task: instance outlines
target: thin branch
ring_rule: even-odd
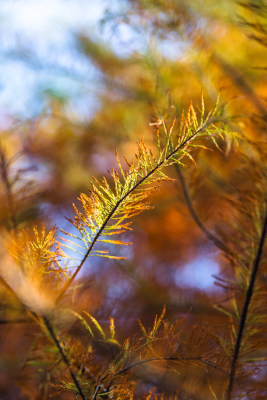
[[[0,161],[1,177],[5,188],[8,206],[10,220],[11,220],[12,229],[16,234],[17,223],[14,206],[12,191],[11,189],[12,185],[9,179],[8,168],[8,163],[7,165],[5,154],[2,148],[0,148]],[[57,347],[64,362],[68,368],[73,381],[82,399],[87,400],[76,377],[72,369],[70,362],[67,357],[60,343],[48,318],[44,316],[42,318],[47,329],[50,335]],[[26,305],[22,303],[21,299],[18,297],[16,293],[4,279],[0,275],[0,280],[4,285],[16,298],[27,310],[28,308]],[[0,320],[0,324],[14,323],[18,323],[33,322],[22,319],[17,319],[15,320]],[[37,317],[37,314],[31,310],[33,316]],[[22,271],[24,268],[21,262]]]
[[[78,380],[75,375],[71,366],[71,364],[60,343],[49,320],[48,318],[44,316],[43,318],[42,318],[47,329],[51,337],[58,349],[62,359],[68,368],[69,372],[74,383],[80,395],[83,400],[86,400],[86,396],[83,392]]]
[[[224,370],[209,362],[204,360],[200,357],[177,357],[171,356],[169,357],[157,358],[153,358],[142,360],[137,361],[134,363],[124,368],[117,372],[114,376],[116,376],[120,375],[137,366],[148,362],[159,361],[198,361],[203,364],[219,371],[227,375],[228,375],[227,371]]]
[[[182,143],[177,147],[167,156],[161,161],[139,181],[120,199],[117,202],[106,218],[102,225],[95,236],[90,246],[79,265],[71,277],[66,283],[62,289],[55,302],[56,305],[61,300],[65,293],[71,285],[87,259],[91,252],[95,244],[101,235],[110,220],[118,208],[125,199],[145,181],[152,175],[167,161],[172,157],[181,149],[187,144],[200,132],[205,130],[210,124],[214,123],[213,119],[209,120],[211,121],[206,122],[199,128],[188,138]]]
[[[263,101],[262,101],[254,90],[252,84],[251,86],[238,69],[233,66],[229,64],[222,58],[217,54],[214,53],[211,57],[215,62],[228,77],[233,81],[235,85],[239,87],[248,99],[254,105],[257,110],[266,121],[267,117],[267,112],[266,107]]]
[[[15,210],[12,191],[11,189],[12,185],[10,181],[9,176],[8,163],[7,163],[5,154],[4,150],[0,144],[0,162],[1,176],[4,187],[5,188],[7,203],[9,217],[11,222],[12,230],[16,231],[17,226],[17,222],[15,214]]]
[[[175,164],[174,167],[182,187],[183,192],[187,207],[193,219],[200,229],[213,244],[221,250],[223,251],[232,257],[233,257],[233,253],[232,252],[223,242],[207,229],[205,225],[202,223],[197,214],[192,203],[186,183],[184,177],[178,164]]]
[[[242,339],[246,323],[246,321],[250,304],[253,295],[255,282],[259,268],[263,250],[267,229],[267,213],[266,213],[263,225],[259,243],[251,274],[249,285],[246,294],[245,302],[244,303],[240,321],[239,323],[239,327],[235,345],[231,366],[230,370],[229,377],[228,385],[225,399],[230,400],[231,398],[236,371],[237,366],[237,362],[242,342]]]
[[[62,358],[62,359],[67,366],[69,370],[72,379],[82,399],[83,400],[87,400],[74,373],[71,366],[70,362],[61,345],[48,318],[46,316],[42,316],[42,319],[51,337],[58,349]],[[0,277],[0,281],[5,285],[14,296],[25,308],[25,309],[29,309],[28,308],[19,298],[15,292],[2,277]],[[33,316],[33,317],[38,318],[38,314],[33,311],[30,311]]]
[[[135,367],[143,364],[152,362],[157,361],[198,361],[203,364],[209,367],[219,371],[224,374],[229,375],[228,372],[205,360],[204,360],[200,357],[181,357],[169,356],[171,357],[166,357],[160,358],[158,357],[141,360],[135,362],[123,368],[116,373],[114,375],[108,386],[109,389],[112,384],[112,381],[115,377],[120,375],[126,372]],[[99,381],[96,387],[92,400],[96,400],[99,390],[103,381],[107,378],[109,374],[108,373],[102,377]]]

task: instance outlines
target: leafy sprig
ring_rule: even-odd
[[[175,120],[168,130],[163,119],[155,123],[163,127],[161,135],[157,129],[157,156],[147,147],[143,139],[138,142],[138,151],[133,162],[126,160],[127,166],[126,170],[122,167],[118,152],[116,154],[118,169],[114,169],[110,172],[111,182],[110,184],[104,176],[100,181],[94,178],[88,195],[82,193],[78,199],[82,207],[81,212],[74,203],[75,218],[69,220],[79,233],[75,234],[62,231],[68,236],[76,240],[70,241],[73,249],[85,252],[83,258],[73,274],[63,287],[57,299],[58,303],[69,288],[89,256],[96,256],[112,258],[122,258],[109,253],[107,247],[96,249],[96,244],[123,245],[131,244],[112,237],[131,229],[131,218],[150,208],[151,204],[147,199],[157,188],[161,182],[171,180],[165,173],[165,168],[175,163],[182,164],[185,158],[193,159],[192,152],[195,148],[204,146],[198,141],[203,138],[210,139],[218,147],[217,138],[224,138],[228,131],[225,118],[223,117],[224,107],[219,107],[219,98],[214,108],[206,115],[204,101],[202,94],[201,103],[201,111],[197,113],[191,102],[186,115],[183,112],[178,129],[174,129]],[[235,135],[231,134],[234,140]],[[69,240],[63,238],[63,241]]]

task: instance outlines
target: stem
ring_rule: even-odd
[[[148,362],[159,361],[198,361],[202,363],[227,375],[228,375],[228,373],[222,369],[211,363],[202,359],[201,357],[181,357],[169,356],[171,357],[167,357],[159,358],[158,357],[142,360],[140,360],[124,368],[117,372],[114,376],[116,376],[120,375],[137,366]]]
[[[246,322],[247,317],[250,304],[252,298],[257,274],[262,256],[264,243],[266,235],[267,227],[267,213],[266,213],[261,234],[260,239],[259,245],[257,251],[252,270],[249,285],[246,294],[245,302],[244,303],[242,312],[236,341],[230,370],[229,377],[228,385],[226,395],[226,400],[230,400],[234,382],[236,372],[237,362],[242,342],[242,339]]]
[[[223,242],[210,232],[200,220],[193,206],[189,193],[184,177],[178,164],[175,164],[174,166],[182,187],[183,192],[187,207],[193,219],[200,229],[213,244],[220,249],[226,253],[231,256],[233,256],[232,252]]]
[[[62,289],[55,302],[56,305],[61,300],[65,293],[71,285],[74,280],[84,264],[86,260],[90,254],[94,246],[98,239],[101,235],[108,223],[118,208],[124,200],[146,180],[155,172],[167,161],[194,138],[198,133],[206,129],[210,124],[214,123],[213,118],[208,122],[206,122],[199,128],[188,138],[182,143],[172,151],[171,150],[170,154],[161,161],[139,181],[120,199],[117,202],[106,218],[102,225],[95,236],[90,246],[79,265],[71,277],[66,283]]]
[[[262,118],[266,120],[267,116],[267,112],[266,107],[264,103],[254,90],[252,86],[248,83],[244,77],[240,72],[240,70],[227,63],[226,61],[217,54],[213,54],[211,58],[221,69],[234,83],[238,87],[241,89],[244,94],[250,101],[258,111],[261,114]]]
[[[209,362],[204,360],[200,357],[182,357],[168,356],[170,357],[166,357],[160,358],[158,357],[141,360],[135,362],[123,368],[116,373],[114,375],[112,379],[109,383],[107,391],[108,390],[112,384],[114,377],[118,376],[124,373],[137,366],[147,363],[157,361],[198,361],[202,363],[207,366],[217,370],[227,375],[228,375],[228,373],[222,369],[216,366]],[[107,378],[109,374],[105,374],[99,381],[96,387],[92,400],[96,400],[99,390],[103,381]]]
[[[72,379],[82,399],[83,400],[87,400],[75,375],[72,369],[70,362],[67,357],[59,341],[49,320],[46,316],[43,316],[42,318],[47,329],[50,334],[51,337],[58,349],[62,358],[62,359],[67,366],[69,370]],[[0,282],[1,280],[3,284],[4,282],[5,287],[9,289],[10,291],[14,296],[25,308],[27,311],[28,307],[24,304],[23,304],[17,295],[14,291],[8,284],[7,282],[0,277]],[[34,311],[30,311],[33,316],[33,317],[38,318],[38,316]],[[20,320],[17,320],[13,321],[8,321],[9,322],[27,322],[25,321]],[[7,323],[7,321],[6,321],[0,321],[0,323]]]
[[[15,210],[13,198],[12,191],[11,189],[12,185],[9,179],[9,175],[8,166],[3,148],[0,148],[0,160],[1,176],[5,189],[6,194],[8,211],[9,217],[11,222],[12,230],[16,231],[17,226],[17,222],[15,214]]]
[[[43,318],[42,318],[47,329],[50,334],[51,337],[57,347],[62,358],[62,359],[68,368],[69,372],[74,383],[80,395],[83,400],[86,400],[86,396],[85,396],[79,383],[74,373],[69,360],[62,347],[57,337],[51,324],[49,320],[45,315]]]

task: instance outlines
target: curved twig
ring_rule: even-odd
[[[208,230],[204,224],[202,223],[197,214],[192,203],[186,183],[184,177],[178,164],[175,164],[174,167],[182,187],[183,192],[186,204],[189,211],[193,219],[200,229],[213,244],[218,248],[223,251],[230,256],[233,257],[233,253],[232,252],[221,240]]]
[[[228,375],[227,371],[226,371],[207,361],[200,357],[182,357],[168,356],[170,357],[165,357],[161,358],[157,357],[143,360],[136,361],[136,362],[124,368],[117,372],[114,376],[116,376],[120,375],[137,366],[148,362],[159,361],[198,361],[203,364],[219,371],[227,375]]]
[[[137,366],[147,363],[157,361],[198,361],[203,364],[209,367],[219,371],[224,374],[229,375],[228,372],[213,364],[208,361],[204,360],[200,357],[180,357],[170,356],[168,357],[162,357],[164,358],[157,357],[146,359],[140,360],[133,363],[123,368],[116,373],[114,374],[113,378],[122,374]],[[102,377],[99,381],[96,387],[92,400],[96,400],[99,390],[103,381],[107,378],[109,374],[108,373]],[[108,385],[109,389],[112,384],[112,380],[111,380]]]

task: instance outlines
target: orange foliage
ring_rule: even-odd
[[[81,34],[77,37],[80,51],[101,73],[101,91],[96,94],[97,112],[86,121],[71,113],[71,109],[54,100],[35,120],[22,123],[1,133],[0,164],[1,173],[0,214],[2,236],[1,240],[0,293],[0,331],[3,368],[0,372],[0,398],[39,400],[50,399],[159,399],[264,399],[266,395],[266,242],[266,120],[266,6],[264,1],[236,3],[229,0],[215,4],[212,0],[198,1],[129,0],[120,13],[107,12],[103,25],[115,29],[126,25],[134,31],[132,40],[142,44],[143,51],[134,50],[121,57],[114,49]],[[178,279],[192,262],[198,266],[197,282],[193,271],[186,281]],[[205,292],[201,283],[211,279],[215,263],[219,272]],[[109,171],[101,178],[106,165]]]

